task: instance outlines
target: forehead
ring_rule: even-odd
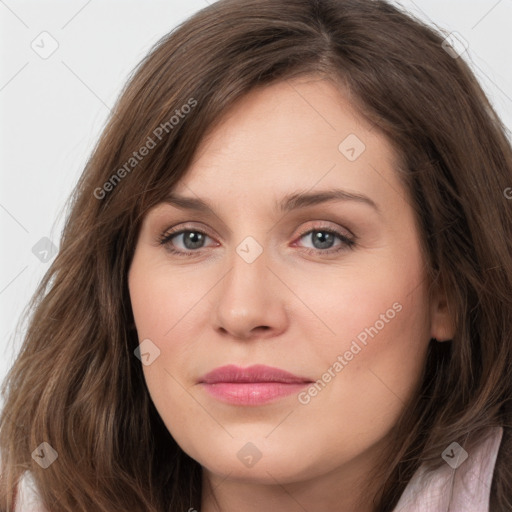
[[[391,201],[401,187],[395,171],[398,159],[387,138],[359,114],[344,92],[329,80],[316,77],[303,77],[292,81],[283,81],[253,90],[232,106],[202,141],[187,172],[172,190],[178,195],[210,197],[217,201],[266,198],[274,202],[293,191],[318,189],[341,188],[350,192],[380,197],[388,194]]]

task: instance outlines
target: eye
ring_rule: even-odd
[[[300,235],[299,240],[304,239],[309,239],[314,247],[312,248],[304,248],[307,253],[316,254],[329,254],[336,253],[349,249],[353,249],[355,245],[355,240],[346,235],[346,234],[331,228],[321,227],[315,227],[314,229],[310,229]],[[337,245],[335,245],[337,238],[341,242]]]
[[[186,256],[200,252],[206,239],[210,238],[208,234],[201,230],[195,229],[180,229],[182,230],[169,231],[165,232],[159,241],[160,244],[165,246],[168,251],[174,254]],[[184,249],[176,249],[175,243],[173,239],[181,240],[181,243],[184,247]]]

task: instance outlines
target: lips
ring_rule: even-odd
[[[261,365],[255,365],[245,368],[233,365],[229,365],[217,368],[203,376],[198,383],[213,397],[223,402],[238,405],[260,405],[277,400],[300,390],[311,383],[311,379],[293,374],[282,369]]]
[[[215,369],[208,373],[200,379],[200,383],[213,384],[224,382],[239,383],[282,383],[286,384],[309,383],[313,381],[306,378],[297,376],[281,369],[262,365],[255,365],[245,368],[240,367],[233,365],[228,365]]]

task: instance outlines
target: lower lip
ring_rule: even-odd
[[[269,382],[260,382],[258,383],[218,383],[210,384],[202,383],[203,388],[210,394],[219,400],[227,403],[239,405],[261,405],[298,392],[310,383],[291,383]]]

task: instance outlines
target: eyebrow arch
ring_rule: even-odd
[[[329,189],[329,190],[310,193],[295,193],[285,196],[279,206],[280,212],[285,213],[297,209],[308,206],[316,205],[321,203],[335,201],[353,201],[371,206],[375,210],[380,214],[380,209],[374,201],[365,195],[350,192],[339,189]]]
[[[328,190],[311,193],[296,192],[285,196],[277,206],[280,213],[286,213],[304,207],[315,205],[326,202],[337,201],[353,201],[371,206],[374,209],[379,213],[381,213],[380,209],[374,201],[365,195],[350,192],[339,189],[330,189]],[[163,202],[185,209],[194,210],[205,213],[216,215],[212,208],[203,200],[199,198],[181,196],[173,193],[164,198]]]

